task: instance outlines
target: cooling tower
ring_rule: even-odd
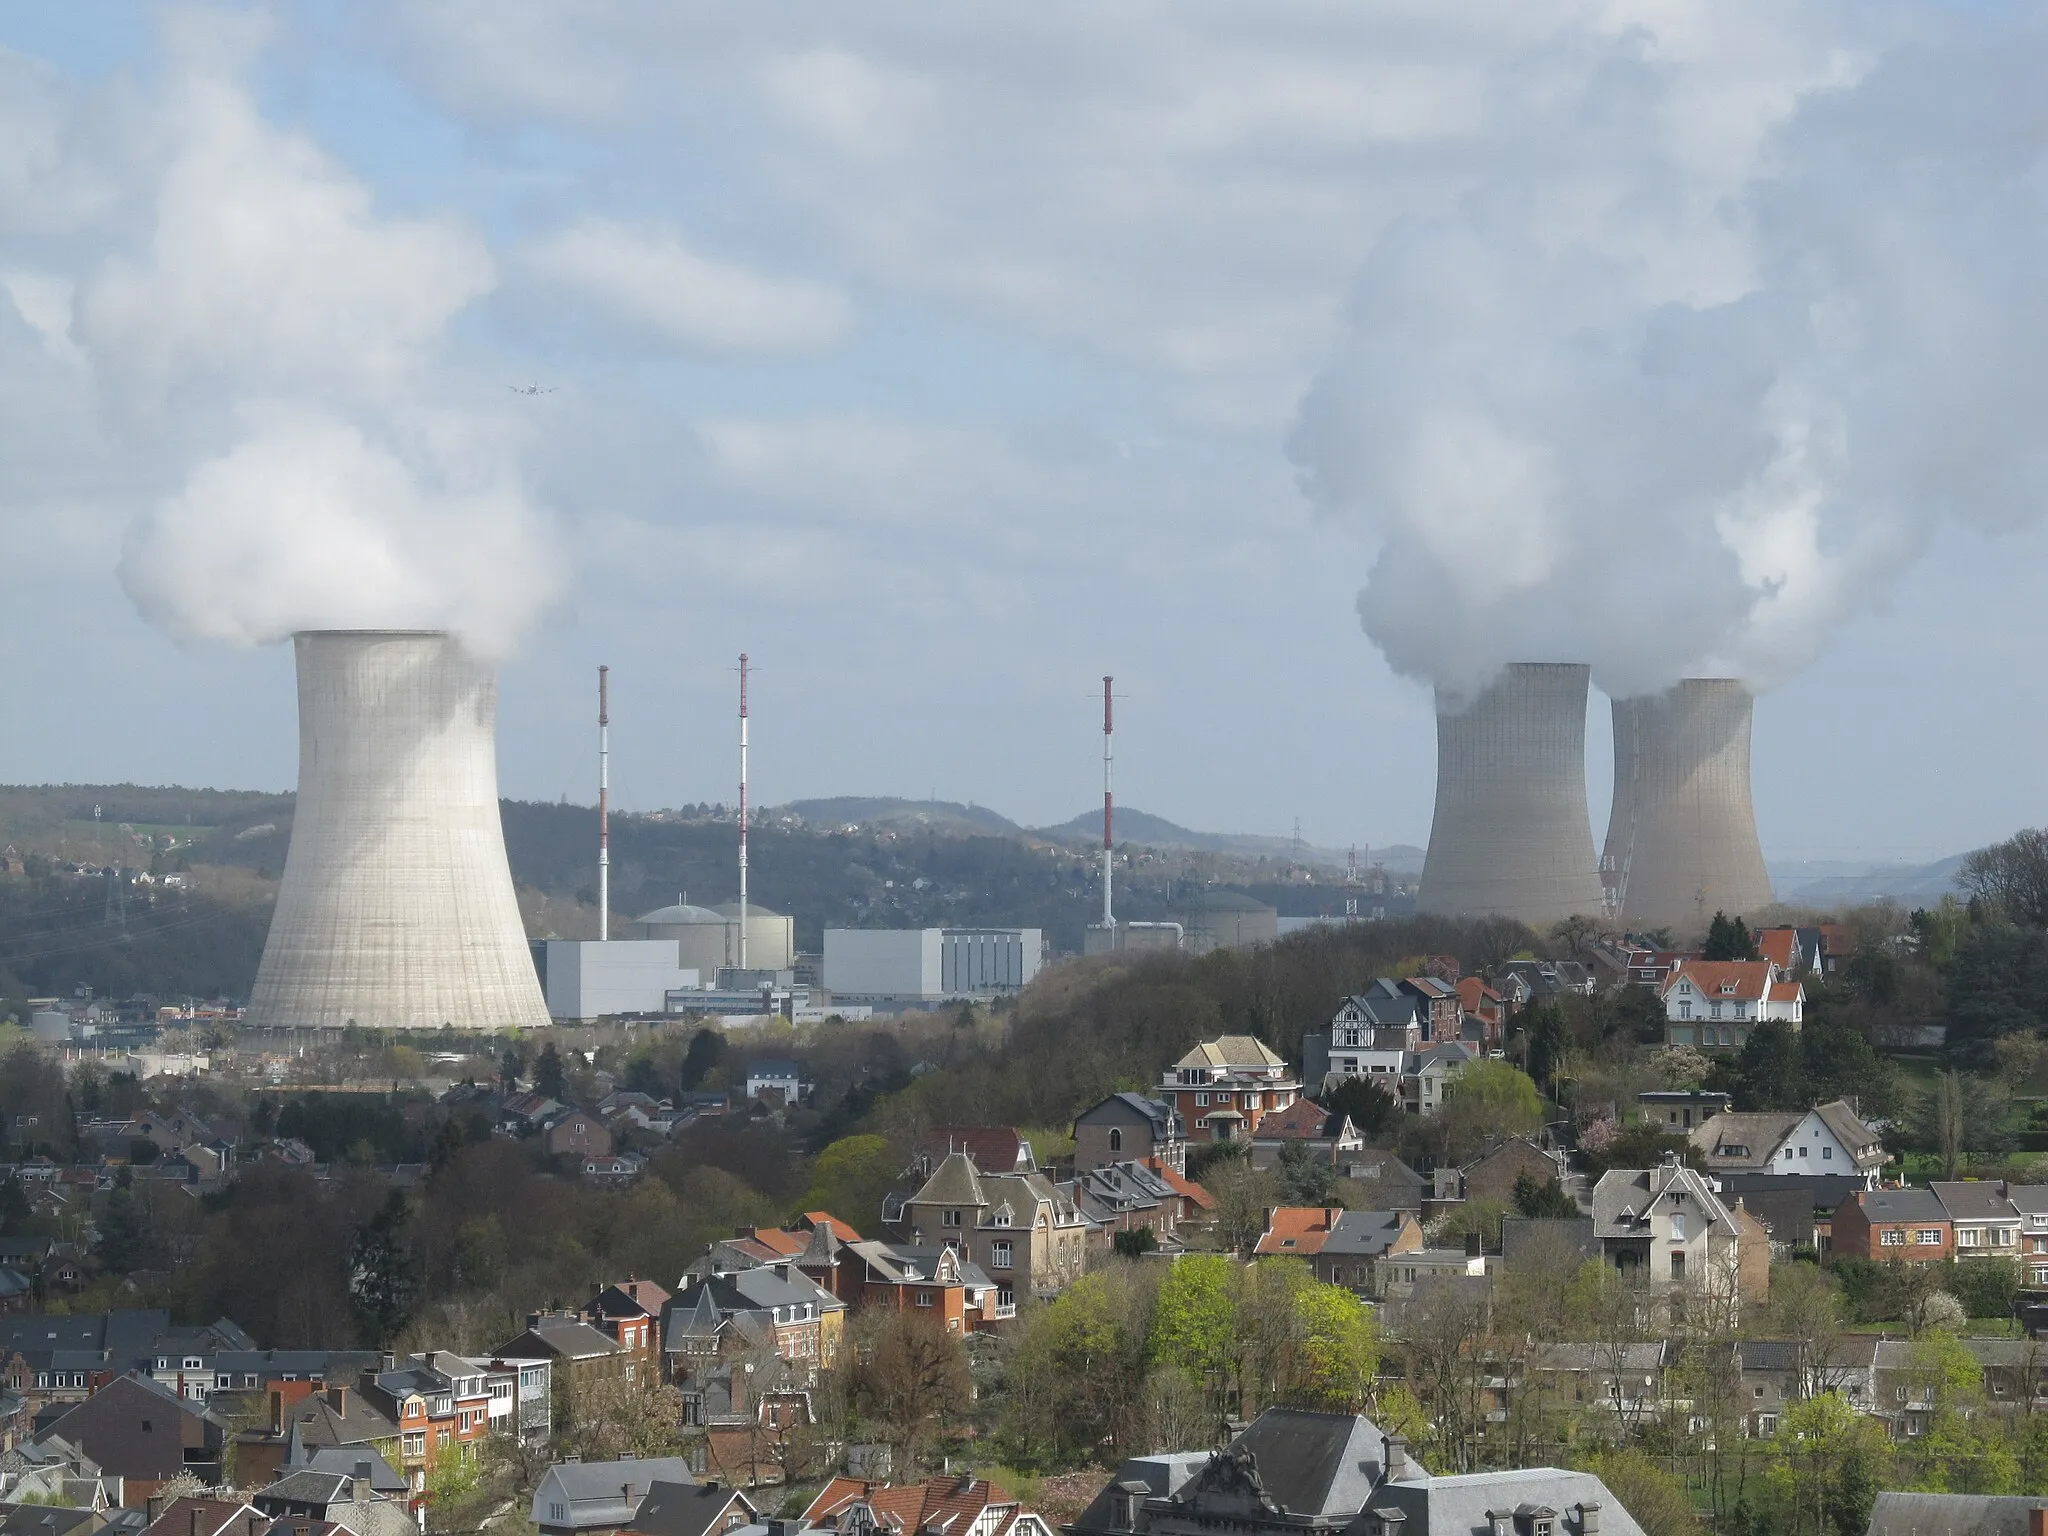
[[[1615,777],[1613,804],[1602,865],[1604,876],[1620,897],[1620,916],[1630,923],[1702,928],[1718,910],[1734,915],[1754,913],[1774,900],[1755,825],[1749,776],[1753,698],[1742,684],[1732,679],[1686,679],[1664,693],[1613,702]]]
[[[499,1029],[545,1027],[549,1021],[510,879],[499,808],[495,759],[495,673],[445,633],[393,631],[322,631],[295,636],[300,716],[300,774],[293,830],[279,895],[247,1013],[258,1026]]]
[[[1585,789],[1585,713],[1590,677],[1587,665],[1519,663],[1510,665],[1468,709],[1438,715],[1438,773],[1435,811],[1418,904],[1421,911],[1460,916],[1500,914],[1540,927],[1574,914],[1598,915],[1603,906]]]

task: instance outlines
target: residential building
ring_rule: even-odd
[[[759,1101],[765,1097],[773,1099],[786,1108],[798,1104],[808,1093],[809,1085],[803,1082],[799,1064],[793,1060],[774,1058],[753,1060],[748,1064],[744,1090],[747,1101]]]
[[[891,1531],[908,1533],[943,1532],[947,1536],[1054,1536],[1046,1521],[999,1487],[970,1474],[935,1477],[901,1487],[843,1476],[831,1479],[805,1509],[800,1522],[818,1530],[847,1534]]]
[[[998,1284],[951,1245],[921,1246],[870,1240],[844,1244],[847,1282],[856,1293],[856,1307],[878,1306],[904,1312],[917,1312],[938,1318],[949,1332],[981,1331],[1016,1315],[1016,1296],[1013,1282]]]
[[[1161,1097],[1173,1105],[1192,1142],[1209,1142],[1255,1135],[1264,1115],[1290,1107],[1300,1095],[1302,1084],[1293,1078],[1284,1060],[1253,1036],[1226,1036],[1195,1046],[1164,1074]]]
[[[580,1312],[585,1322],[614,1341],[637,1364],[636,1379],[645,1379],[643,1371],[659,1372],[662,1357],[661,1320],[670,1299],[670,1292],[653,1282],[630,1276],[626,1281],[601,1288]]]
[[[662,1329],[669,1380],[678,1380],[689,1371],[743,1350],[768,1349],[797,1369],[805,1386],[836,1363],[847,1305],[787,1259],[779,1263],[724,1270],[688,1280],[669,1303]]]
[[[1397,1301],[1412,1297],[1421,1289],[1445,1280],[1461,1279],[1480,1280],[1492,1272],[1493,1262],[1483,1253],[1478,1234],[1467,1237],[1464,1247],[1453,1248],[1423,1247],[1389,1256],[1376,1267],[1376,1299]]]
[[[159,1508],[149,1504],[144,1508],[153,1516],[141,1531],[141,1536],[259,1536],[274,1519],[255,1506],[237,1499],[197,1495],[185,1495],[173,1498]],[[62,1526],[45,1527],[45,1536],[70,1536],[70,1530]],[[97,1521],[73,1528],[81,1536],[96,1528]],[[89,1511],[77,1510],[60,1512],[89,1516]]]
[[[603,1462],[561,1462],[550,1468],[536,1485],[528,1517],[542,1536],[609,1536],[632,1523],[641,1503],[656,1483],[680,1485],[694,1482],[694,1471],[685,1458],[632,1458]]]
[[[1489,1199],[1511,1204],[1519,1181],[1526,1177],[1540,1186],[1562,1181],[1565,1169],[1563,1155],[1544,1150],[1528,1137],[1510,1137],[1498,1143],[1459,1169],[1459,1194],[1463,1200]]]
[[[1291,1256],[1303,1258],[1323,1283],[1344,1285],[1364,1297],[1377,1297],[1384,1292],[1381,1264],[1392,1256],[1413,1254],[1424,1248],[1423,1228],[1412,1213],[1400,1211],[1369,1211],[1314,1207],[1280,1207],[1271,1212],[1255,1252],[1262,1256]]]
[[[1593,1190],[1593,1221],[1604,1259],[1624,1275],[1656,1289],[1693,1288],[1723,1299],[1763,1300],[1757,1285],[1768,1286],[1768,1242],[1760,1223],[1738,1221],[1701,1174],[1671,1158],[1648,1170],[1608,1170]]]
[[[399,1426],[345,1381],[319,1387],[308,1381],[279,1381],[266,1388],[261,1399],[267,1410],[261,1420],[235,1434],[237,1477],[254,1482],[273,1478],[284,1466],[330,1450],[369,1454],[396,1466],[401,1459]]]
[[[1727,1092],[1699,1089],[1648,1090],[1638,1094],[1638,1105],[1642,1118],[1673,1133],[1689,1133],[1697,1126],[1732,1109],[1732,1098]]]
[[[1574,960],[1531,960],[1508,960],[1497,969],[1493,983],[1506,997],[1505,984],[1518,982],[1523,1001],[1569,994],[1591,997],[1596,987],[1595,977],[1584,963]]]
[[[474,1461],[476,1444],[489,1432],[491,1393],[486,1374],[466,1358],[443,1352],[402,1358],[386,1355],[383,1368],[364,1370],[357,1387],[362,1397],[399,1428],[396,1465],[416,1494],[423,1494],[428,1480],[437,1467],[455,1461]]]
[[[1868,1188],[1876,1188],[1889,1157],[1878,1134],[1865,1124],[1848,1101],[1839,1099],[1804,1111],[1722,1113],[1693,1128],[1687,1140],[1702,1153],[1712,1174],[1766,1173],[1776,1175],[1842,1175],[1856,1178]]]
[[[549,1156],[562,1156],[578,1161],[609,1156],[614,1150],[612,1133],[599,1116],[581,1109],[568,1109],[548,1120],[540,1132],[542,1147]]]
[[[1832,1242],[1834,1255],[1876,1260],[1939,1261],[1951,1257],[1953,1246],[1950,1218],[1940,1199],[1930,1190],[1901,1188],[1895,1189],[1860,1190],[1835,1213],[1832,1224]]]
[[[748,1526],[758,1518],[758,1509],[744,1493],[721,1482],[659,1481],[646,1492],[624,1529],[633,1536],[719,1536]]]
[[[2043,1536],[2043,1500],[2037,1496],[1892,1492],[1877,1492],[1864,1536],[1932,1536],[1936,1533],[1967,1533],[1971,1536]]]
[[[1782,1022],[1797,1030],[1803,1021],[1804,988],[1801,982],[1784,978],[1771,961],[1684,961],[1665,981],[1659,995],[1666,1011],[1666,1044],[1738,1049],[1746,1044],[1752,1027],[1765,1020]]]
[[[417,1536],[420,1527],[407,1502],[380,1495],[374,1490],[370,1464],[366,1461],[352,1473],[325,1472],[311,1469],[294,1470],[251,1495],[255,1508],[274,1520],[290,1519],[326,1521],[357,1536]]]
[[[1759,958],[1773,963],[1784,978],[1798,980],[1811,976],[1818,978],[1824,974],[1826,948],[1822,930],[1817,927],[1774,927],[1757,929],[1752,932],[1752,943]]]
[[[1275,1407],[1264,1412],[1223,1450],[1191,1462],[1177,1456],[1134,1458],[1065,1530],[1068,1536],[1210,1536],[1225,1529],[1239,1536],[1612,1536],[1642,1536],[1641,1528],[1599,1479],[1586,1473],[1544,1468],[1436,1477],[1409,1456],[1404,1441],[1365,1418]]]
[[[131,1374],[115,1378],[84,1401],[73,1406],[46,1429],[43,1437],[59,1437],[96,1462],[106,1474],[123,1478],[123,1504],[139,1506],[171,1479],[189,1471],[210,1485],[220,1480],[227,1426],[213,1411],[144,1376]]]
[[[614,1340],[576,1316],[565,1312],[530,1313],[525,1330],[492,1352],[508,1359],[544,1360],[549,1362],[555,1383],[573,1405],[591,1387],[605,1381],[637,1379],[637,1360]]]
[[[1124,1162],[1086,1170],[1056,1187],[1071,1200],[1088,1223],[1089,1241],[1099,1254],[1112,1251],[1117,1233],[1140,1230],[1149,1231],[1162,1248],[1174,1239],[1183,1197],[1161,1173],[1143,1163]]]
[[[1366,1147],[1340,1170],[1351,1187],[1348,1203],[1355,1208],[1404,1210],[1420,1215],[1430,1181],[1407,1165],[1392,1151]]]
[[[1185,1168],[1185,1122],[1169,1099],[1152,1099],[1131,1091],[1112,1094],[1075,1118],[1073,1129],[1075,1141],[1074,1166],[1078,1171],[1128,1160],[1146,1161],[1155,1158],[1179,1172]]]
[[[1809,1248],[1822,1260],[1832,1254],[1832,1225],[1834,1214],[1854,1193],[1866,1187],[1862,1178],[1851,1175],[1816,1175],[1723,1172],[1716,1178],[1724,1203],[1740,1202],[1768,1228],[1773,1254],[1780,1259],[1790,1259],[1800,1247]]]
[[[913,1151],[913,1162],[919,1178],[927,1178],[946,1157],[957,1151],[966,1153],[978,1171],[986,1175],[1039,1173],[1032,1145],[1013,1127],[947,1125],[933,1127],[920,1136]]]
[[[1282,1150],[1290,1146],[1305,1148],[1315,1161],[1335,1167],[1349,1161],[1364,1148],[1364,1139],[1346,1114],[1329,1112],[1312,1099],[1303,1098],[1281,1111],[1265,1115],[1252,1138],[1251,1158],[1254,1166],[1268,1169],[1278,1164]]]
[[[2026,1282],[2035,1287],[2048,1286],[2048,1185],[2010,1185],[2007,1194],[2021,1218],[2021,1261]]]
[[[1085,1267],[1087,1222],[1071,1200],[1041,1174],[982,1175],[966,1153],[957,1151],[944,1158],[923,1185],[905,1201],[891,1224],[897,1235],[910,1244],[941,1244],[955,1248],[1002,1286],[1049,1296],[1079,1278]]]
[[[2009,1186],[2003,1181],[1933,1181],[1929,1187],[1949,1218],[1955,1257],[1960,1260],[1976,1257],[1997,1257],[2017,1260],[2021,1254],[2021,1237],[2024,1217],[2009,1195]]]
[[[1481,977],[1464,977],[1456,983],[1461,1014],[1459,1038],[1479,1048],[1484,1055],[1500,1050],[1507,1019],[1507,1002],[1497,990]]]

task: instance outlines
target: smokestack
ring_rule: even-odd
[[[1104,831],[1103,854],[1103,908],[1102,927],[1113,930],[1115,924],[1112,901],[1113,861],[1113,752],[1112,677],[1104,675]]]
[[[1740,682],[1730,679],[1685,679],[1664,693],[1614,702],[1615,789],[1602,868],[1612,907],[1628,923],[1704,926],[1717,910],[1738,916],[1771,904],[1773,894],[1756,829],[1749,777],[1753,698]]]
[[[748,653],[739,652],[739,970],[748,969]]]
[[[251,1025],[405,1029],[546,1027],[548,1016],[509,875],[499,808],[495,755],[496,682],[493,670],[444,632],[355,630],[304,632],[295,637],[300,715],[300,772],[292,835],[269,933],[246,1015]]]
[[[1445,713],[1441,697],[1437,716],[1439,757],[1434,817],[1418,905],[1425,912],[1456,916],[1502,915],[1540,927],[1574,914],[1598,914],[1603,905],[1585,790],[1584,735],[1590,668],[1582,664],[1514,663],[1462,712]]]
[[[599,790],[598,803],[600,844],[599,853],[599,873],[600,941],[609,940],[609,849],[608,826],[608,666],[600,665],[598,669],[599,694],[598,735]]]

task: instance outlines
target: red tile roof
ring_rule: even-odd
[[[1278,1207],[1271,1214],[1267,1229],[1258,1242],[1256,1252],[1260,1255],[1282,1255],[1307,1256],[1319,1253],[1331,1230],[1337,1211],[1323,1207]]]
[[[1020,1171],[1025,1156],[1023,1138],[1015,1128],[980,1126],[936,1126],[919,1139],[918,1150],[921,1155],[929,1155],[935,1165],[944,1156],[956,1150],[966,1152],[978,1171],[984,1174],[1010,1174]]]
[[[1707,1000],[1761,1001],[1771,978],[1772,967],[1768,961],[1717,961],[1687,960],[1667,977],[1662,990],[1667,993],[1683,980],[1689,981]]]
[[[836,1476],[816,1495],[802,1517],[808,1523],[832,1525],[854,1504],[865,1504],[873,1510],[881,1529],[904,1536],[933,1531],[940,1536],[961,1536],[987,1509],[1007,1506],[1004,1517],[995,1522],[996,1533],[1009,1529],[1021,1507],[1013,1497],[998,1486],[970,1475],[931,1477],[919,1483],[900,1486]]]
[[[1183,1198],[1191,1201],[1203,1210],[1213,1210],[1216,1206],[1216,1200],[1203,1186],[1190,1180],[1164,1163],[1159,1157],[1155,1156],[1144,1160],[1144,1164],[1165,1181]]]
[[[805,1231],[814,1231],[823,1225],[829,1224],[834,1235],[842,1242],[853,1242],[862,1241],[861,1235],[847,1223],[828,1212],[820,1210],[803,1213],[797,1224],[798,1228]]]
[[[1312,1100],[1300,1099],[1284,1110],[1269,1113],[1260,1120],[1256,1134],[1259,1139],[1311,1140],[1322,1139],[1331,1116],[1328,1111]]]
[[[1789,927],[1756,930],[1752,936],[1759,956],[1777,965],[1781,971],[1793,968],[1797,953],[1797,930]]]

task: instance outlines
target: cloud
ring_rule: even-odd
[[[441,465],[430,479],[353,424],[328,414],[292,411],[262,421],[230,451],[197,465],[183,489],[138,519],[125,538],[120,579],[143,614],[181,640],[261,645],[309,628],[448,628],[488,654],[502,654],[517,641],[524,621],[559,596],[563,579],[546,523],[516,485],[494,477],[492,469]]]
[[[685,349],[726,354],[776,354],[815,350],[839,341],[851,322],[852,307],[840,289],[819,282],[764,276],[745,267],[702,255],[672,226],[634,227],[608,219],[588,218],[539,242],[527,252],[531,265],[544,276],[591,299],[613,317]]]

